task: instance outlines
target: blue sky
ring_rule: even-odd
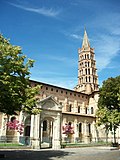
[[[72,89],[77,83],[78,59],[78,55],[77,50],[82,46],[82,40],[84,32],[84,27],[86,27],[91,47],[95,48],[95,54],[97,65],[99,80],[99,84],[101,85],[103,80],[105,80],[109,77],[114,77],[120,75],[120,0],[0,0],[0,31],[5,38],[10,38],[10,42],[14,45],[21,46],[23,52],[27,57],[35,60],[34,68],[31,69],[31,79],[63,87]]]

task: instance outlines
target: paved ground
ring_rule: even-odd
[[[68,149],[54,150],[49,149],[49,150],[14,150],[0,150],[0,160],[120,160],[120,150],[111,150],[110,148],[102,147],[94,147],[90,148],[72,148]],[[5,155],[5,157],[1,157]]]

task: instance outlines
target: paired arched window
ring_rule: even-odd
[[[67,111],[71,112],[72,110],[72,104],[69,105],[69,110]]]

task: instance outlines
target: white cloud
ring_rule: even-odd
[[[100,36],[98,37],[100,38],[98,44],[99,42],[99,46],[97,43],[96,47],[97,53],[96,60],[97,58],[97,64],[99,71],[100,71],[105,68],[107,67],[107,66],[111,61],[117,54],[120,49],[120,43],[118,39],[118,38],[111,36],[105,35]]]
[[[35,8],[27,7],[25,6],[12,3],[8,3],[13,6],[27,11],[36,13],[46,16],[51,17],[55,17],[59,15],[60,11],[61,10],[55,10],[52,8],[48,8],[50,9],[46,8],[42,7],[43,8]]]
[[[94,39],[93,44],[94,42],[93,46],[95,47],[95,52],[97,63],[97,65],[98,71],[102,71],[103,69],[107,68],[109,64],[110,64],[113,59],[114,58],[116,57],[120,50],[120,22],[119,24],[120,18],[120,14],[118,13],[107,12],[107,13],[102,14],[96,17],[90,24],[90,26],[94,27],[95,33],[95,37],[91,38]],[[96,41],[95,39],[96,37]]]
[[[62,31],[63,34],[65,35],[65,36],[73,39],[76,39],[76,40],[82,40],[84,38],[78,33],[79,32],[79,30],[77,30],[78,28],[77,29],[74,29],[74,31],[71,31],[69,32],[69,31]],[[73,32],[71,33],[71,32]],[[77,33],[76,33],[77,32]]]
[[[96,52],[97,66],[98,70],[100,71],[106,68],[107,68],[107,67],[111,62],[114,57],[115,59],[115,55],[116,57],[120,49],[120,38],[117,37],[112,35],[113,36],[107,35],[99,35],[99,40],[97,44],[96,42],[96,50],[97,54]]]
[[[75,39],[80,40],[84,38],[82,37],[78,34],[70,34],[69,36]]]

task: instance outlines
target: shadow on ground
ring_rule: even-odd
[[[37,151],[31,150],[33,151],[28,150],[30,151],[26,150],[14,150],[8,151],[9,150],[5,151],[0,151],[0,160],[4,159],[5,160],[50,160],[60,158],[65,158],[63,157],[72,154],[70,153],[65,151],[59,150],[41,150]]]

